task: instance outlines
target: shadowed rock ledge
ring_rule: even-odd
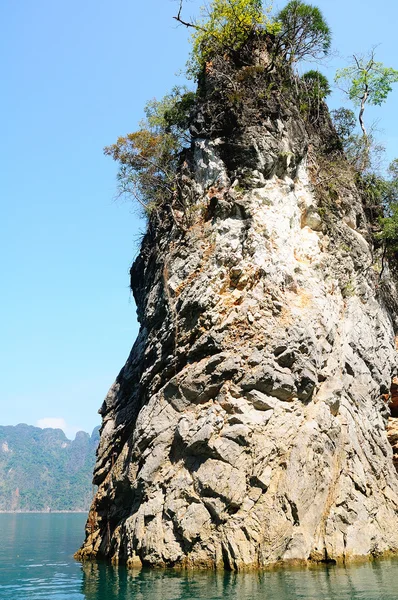
[[[391,382],[397,371],[394,325],[396,297],[387,267],[380,281],[377,250],[373,245],[366,210],[323,103],[312,116],[300,113],[295,85],[283,86],[278,75],[221,60],[207,73],[192,120],[192,146],[183,158],[180,176],[182,192],[190,199],[186,215],[174,214],[164,207],[159,219],[152,215],[139,255],[131,269],[131,280],[141,329],[129,357],[101,407],[103,422],[94,480],[99,487],[88,518],[85,543],[77,555],[80,560],[103,557],[132,566],[140,565],[240,569],[265,567],[276,562],[346,560],[360,556],[376,556],[398,550],[398,479],[386,430]],[[253,64],[266,66],[266,50],[262,48],[252,56]],[[238,102],[230,102],[230,85],[238,86]],[[217,83],[220,72],[227,75],[221,88]]]

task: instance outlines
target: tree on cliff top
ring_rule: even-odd
[[[330,28],[326,22],[319,8],[313,6],[305,3],[300,0],[291,0],[286,7],[277,14],[276,19],[280,26],[280,30],[276,40],[277,49],[290,64],[305,59],[321,59],[329,52],[332,38]]]
[[[181,15],[184,0],[180,0],[179,11],[175,19],[184,25],[193,29],[191,58],[189,72],[196,77],[210,66],[212,59],[217,56],[230,56],[242,51],[245,44],[254,34],[267,35],[285,52],[282,57],[292,62],[310,55],[317,56],[321,45],[325,52],[330,44],[330,33],[319,10],[298,0],[293,0],[279,15],[281,21],[270,19],[271,6],[263,11],[261,0],[213,0],[208,8],[203,10],[201,19],[193,22],[185,22]],[[145,112],[146,118],[141,122],[138,130],[120,137],[115,144],[105,147],[104,152],[119,163],[118,181],[119,193],[128,195],[136,200],[147,215],[160,206],[168,206],[173,216],[173,206],[177,205],[181,196],[176,175],[182,149],[191,142],[188,130],[191,110],[195,102],[195,94],[181,88],[176,88],[160,101],[153,100],[146,105]],[[317,72],[311,72],[306,78],[307,92],[324,97],[328,92],[328,82]],[[275,52],[271,57],[280,61]],[[181,200],[181,209],[186,210]]]
[[[183,2],[181,0],[178,15],[174,18],[183,25],[194,29],[191,40],[192,44],[191,56],[188,62],[188,76],[196,78],[216,54],[233,53],[238,52],[253,32],[262,28],[266,23],[271,24],[263,11],[261,0],[213,0],[210,5],[201,8],[201,18],[190,22],[183,20],[181,15]],[[267,13],[271,10],[267,9]]]
[[[281,11],[275,17],[271,17],[272,3],[268,3],[264,12],[261,0],[213,0],[209,6],[202,9],[201,19],[189,22],[182,19],[181,13],[184,0],[180,0],[179,12],[175,19],[182,24],[193,29],[191,58],[188,64],[188,74],[196,78],[206,66],[215,56],[227,53],[237,53],[254,32],[266,32],[274,38],[274,47],[271,55],[274,60],[284,59],[291,65],[295,62],[305,59],[319,59],[328,53],[331,43],[331,31],[319,9],[300,0],[293,0]]]

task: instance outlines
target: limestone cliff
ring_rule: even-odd
[[[255,47],[249,63],[221,59],[209,67],[192,120],[192,148],[184,155],[179,178],[187,203],[186,214],[164,208],[160,219],[153,216],[130,275],[141,328],[131,353],[101,408],[103,423],[94,480],[99,487],[87,523],[86,540],[77,558],[105,557],[131,565],[215,567],[228,569],[259,568],[281,561],[336,561],[364,555],[377,555],[398,549],[398,480],[386,431],[390,388],[398,366],[394,334],[396,295],[386,267],[381,275],[368,221],[369,213],[342,154],[325,105],[301,107],[299,83],[267,69],[267,48]]]

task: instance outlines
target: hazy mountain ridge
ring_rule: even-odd
[[[61,429],[41,428],[22,424],[15,426],[0,426],[0,511],[39,511],[60,510],[83,511],[88,509],[93,494],[92,473],[99,436],[99,427],[95,428],[91,435],[82,431],[78,432],[74,440],[69,440]]]

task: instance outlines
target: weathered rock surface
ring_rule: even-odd
[[[390,417],[387,428],[388,438],[393,449],[393,460],[395,467],[398,472],[398,419]]]
[[[396,470],[398,471],[398,379],[395,377],[392,382],[391,391],[389,401],[390,413],[390,417],[388,422],[387,431],[389,441],[393,449],[393,459]]]
[[[187,169],[194,194],[190,227],[183,231],[174,224],[150,227],[131,273],[141,330],[130,355],[101,408],[103,423],[94,482],[100,486],[91,510],[80,559],[102,556],[131,565],[186,566],[236,569],[259,568],[280,561],[332,561],[398,550],[398,479],[387,434],[388,394],[398,366],[394,335],[394,290],[386,271],[380,283],[361,199],[352,180],[346,183],[327,218],[312,178],[311,134],[294,107],[278,106],[272,110],[265,102],[263,119],[246,123],[229,137],[222,129],[212,136],[196,135]],[[327,114],[318,128],[330,128]]]

